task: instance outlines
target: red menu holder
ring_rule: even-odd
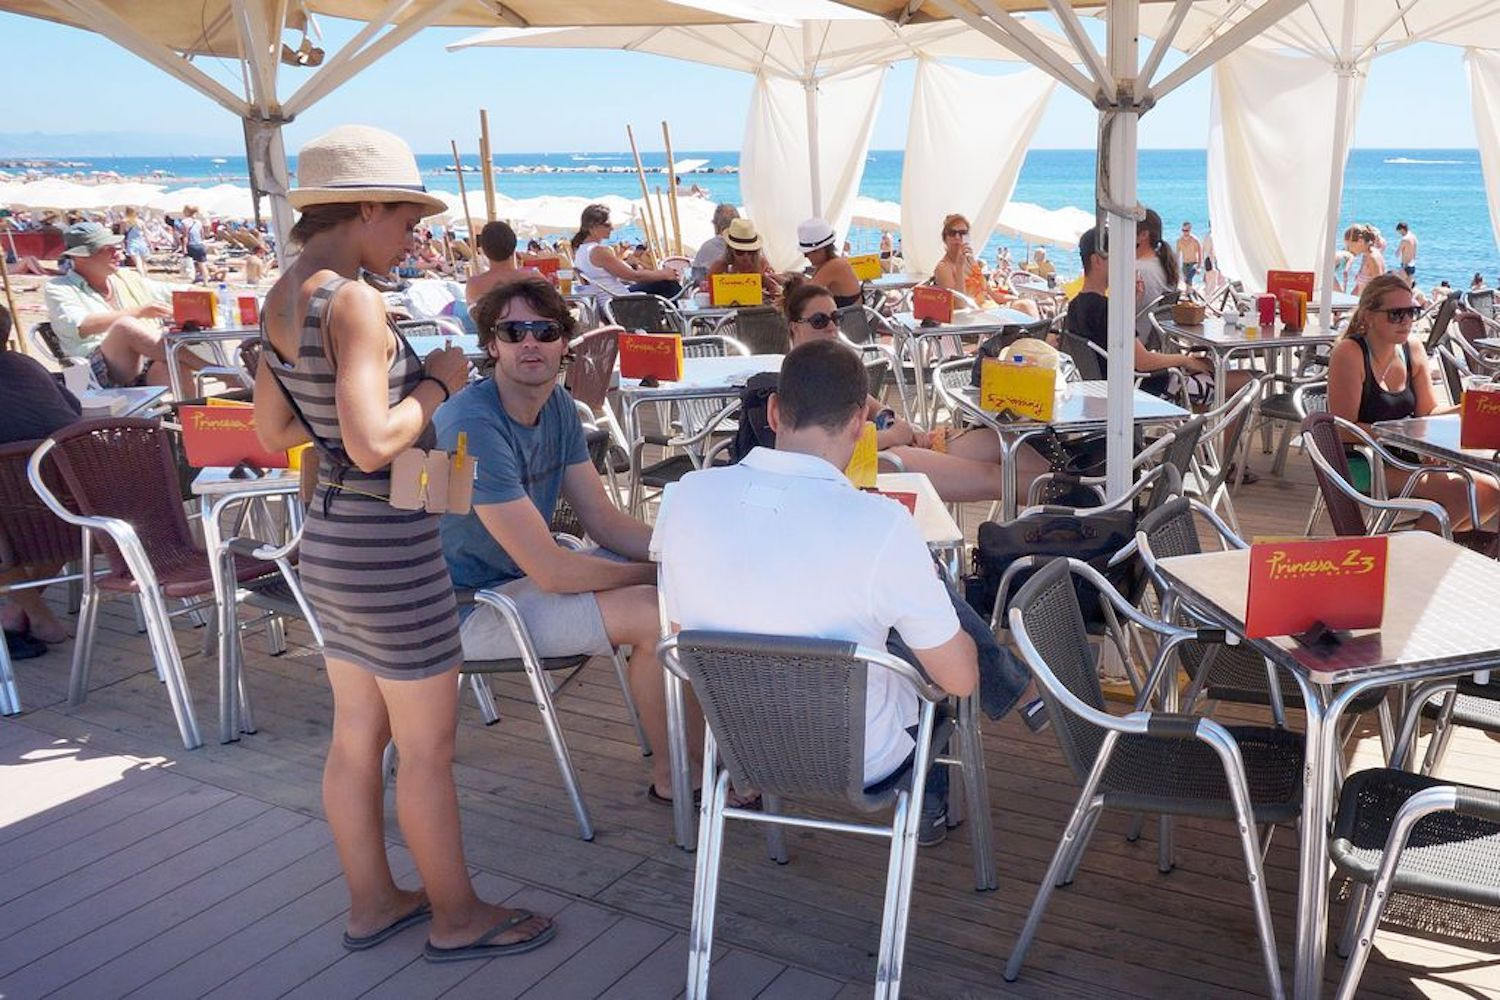
[[[255,430],[253,407],[186,405],[179,408],[179,417],[182,427],[182,442],[188,465],[195,468],[216,467],[232,467],[248,461],[262,469],[288,468],[287,452],[269,452],[261,444]]]
[[[1318,625],[1330,630],[1376,628],[1382,623],[1387,564],[1387,538],[1382,536],[1256,543],[1251,547],[1245,635],[1249,638],[1296,635]]]
[[[1463,391],[1460,415],[1460,446],[1465,449],[1500,450],[1500,386],[1479,388],[1470,388]]]
[[[680,381],[683,374],[683,356],[682,337],[675,335],[632,333],[621,333],[618,338],[620,371],[621,377],[639,379],[654,378],[660,381]]]
[[[912,305],[914,318],[918,321],[931,320],[939,324],[947,324],[952,322],[954,310],[954,299],[952,293],[947,289],[936,286],[921,285],[912,289]]]
[[[1311,271],[1270,270],[1267,273],[1266,288],[1267,294],[1276,295],[1283,289],[1301,290],[1311,301],[1314,293],[1315,274]]]
[[[200,329],[213,329],[219,324],[217,309],[218,305],[216,292],[207,290],[173,290],[172,295],[173,321],[178,328],[185,328],[190,324],[194,324]]]
[[[554,254],[523,254],[519,263],[521,267],[535,269],[548,281],[554,285],[558,284],[560,271],[563,262],[561,256]]]
[[[240,325],[247,327],[258,327],[260,322],[258,299],[252,295],[240,295],[237,300],[237,312]]]
[[[1297,332],[1305,329],[1308,309],[1308,296],[1301,289],[1283,288],[1277,292],[1282,324],[1287,332]]]

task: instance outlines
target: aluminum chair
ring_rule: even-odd
[[[1019,592],[1009,612],[1012,633],[1040,688],[1064,756],[1083,787],[1003,974],[1007,982],[1016,980],[1053,890],[1072,882],[1103,809],[1230,820],[1237,826],[1270,993],[1284,995],[1257,834],[1258,823],[1294,823],[1301,812],[1302,739],[1281,730],[1255,727],[1227,728],[1208,718],[1138,710],[1124,716],[1112,716],[1105,707],[1076,592],[1075,575],[1093,583],[1121,614],[1163,639],[1151,676],[1158,679],[1175,648],[1190,639],[1217,641],[1217,630],[1185,630],[1144,616],[1116,594],[1101,574],[1076,561],[1055,560],[1040,570]]]
[[[0,446],[0,509],[5,513],[0,519],[0,570],[77,563],[82,556],[81,533],[54,515],[40,500],[29,484],[26,473],[27,460],[41,441],[21,441]],[[0,715],[15,715],[22,711],[21,699],[10,656],[4,644],[0,642]],[[0,594],[62,582],[76,583],[82,578],[75,572],[59,576],[0,585]],[[54,470],[48,470],[49,488],[61,497],[67,493]]]
[[[1443,538],[1487,554],[1494,554],[1498,537],[1495,531],[1480,529],[1453,532],[1449,512],[1436,501],[1410,496],[1423,476],[1436,473],[1456,473],[1467,479],[1471,524],[1479,524],[1477,499],[1471,474],[1461,467],[1407,463],[1396,457],[1367,434],[1358,425],[1330,413],[1312,413],[1302,422],[1303,439],[1311,444],[1305,451],[1312,462],[1324,504],[1336,534],[1343,536],[1377,534],[1395,529],[1397,517],[1404,514],[1432,516]],[[1372,455],[1371,474],[1373,497],[1353,487],[1344,444],[1349,437]],[[1411,473],[1400,497],[1387,498],[1385,465]],[[1376,515],[1367,523],[1366,510]]]
[[[612,443],[622,456],[628,453],[630,445],[607,396],[616,377],[615,369],[618,355],[618,337],[624,330],[617,326],[602,326],[573,339],[569,346],[572,358],[564,374],[564,386],[576,402],[589,410],[589,423],[601,423],[609,432]],[[616,472],[625,470],[617,467]]]
[[[523,673],[527,679],[576,818],[581,839],[591,841],[594,837],[594,828],[557,715],[553,695],[573,680],[591,657],[584,655],[542,658],[537,652],[518,607],[512,599],[499,591],[483,589],[473,592],[459,591],[459,603],[473,602],[493,608],[507,628],[519,654],[515,657],[492,660],[466,660],[461,668],[460,682],[469,681],[485,725],[495,725],[501,718],[495,698],[487,679],[488,675]],[[610,656],[643,755],[649,756],[652,751],[629,688],[626,663],[617,647]],[[582,549],[582,542],[575,538],[560,534],[555,537],[559,544],[575,549]],[[561,683],[554,685],[548,675],[555,671],[572,671]]]
[[[1206,425],[1200,438],[1191,476],[1185,476],[1185,491],[1199,496],[1214,511],[1222,509],[1225,519],[1236,532],[1240,530],[1231,495],[1231,485],[1237,486],[1239,476],[1246,466],[1249,423],[1262,391],[1261,378],[1250,380],[1220,406],[1205,413]],[[1230,472],[1236,473],[1236,482],[1230,483]]]
[[[1262,377],[1262,384],[1269,390],[1280,387],[1278,391],[1269,391],[1259,402],[1255,417],[1263,432],[1263,453],[1272,453],[1267,436],[1273,423],[1283,424],[1272,467],[1272,473],[1279,477],[1284,476],[1286,460],[1292,440],[1297,434],[1302,421],[1309,413],[1327,411],[1327,374],[1301,376],[1271,373]]]
[[[874,996],[888,999],[899,995],[925,774],[930,760],[962,766],[969,815],[978,823],[973,836],[977,879],[983,888],[994,888],[992,867],[987,882],[979,869],[990,864],[987,793],[977,727],[937,722],[935,707],[948,697],[908,663],[892,655],[836,640],[683,630],[657,647],[666,668],[691,684],[706,717],[701,808],[686,996],[707,999],[725,819],[772,824],[773,859],[788,860],[779,830],[787,826],[880,836],[891,840]],[[871,787],[864,783],[864,734],[868,670],[885,669],[911,685],[921,701],[916,746],[908,765]],[[783,796],[868,813],[893,809],[890,825],[859,824],[782,812]],[[726,805],[731,780],[737,787],[758,789],[765,804],[760,813]],[[955,759],[934,756],[952,737],[960,747]]]
[[[611,297],[602,303],[602,311],[606,322],[634,332],[660,333],[681,335],[685,329],[685,322],[681,313],[673,303],[662,297],[645,293],[630,293]]]
[[[1435,724],[1429,744],[1418,773],[1429,775],[1441,767],[1456,727],[1473,728],[1492,736],[1500,735],[1500,684],[1488,677],[1483,684],[1474,675],[1458,678],[1432,681],[1419,686],[1408,696],[1396,744],[1402,753],[1415,744],[1419,717],[1432,720]]]
[[[774,306],[742,307],[722,317],[714,327],[712,335],[732,338],[745,346],[751,354],[785,354],[791,351],[790,331],[787,323],[780,310]]]
[[[83,589],[69,689],[70,705],[84,702],[100,600],[119,594],[139,595],[155,665],[165,684],[185,749],[202,745],[182,660],[172,632],[171,617],[203,610],[215,601],[215,572],[209,557],[192,539],[178,491],[178,474],[167,433],[157,421],[135,418],[109,418],[79,422],[59,431],[33,451],[26,470],[31,487],[57,518],[86,530],[80,560]],[[228,563],[235,581],[246,582],[277,572],[277,568],[235,553]],[[233,661],[229,644],[238,641],[238,629],[228,629],[218,634],[221,687],[226,680],[222,666]],[[109,573],[94,578],[94,541],[100,542],[109,561]],[[52,490],[52,466],[70,496],[70,507]],[[249,706],[240,688],[239,718],[253,731]],[[190,601],[177,611],[168,611],[166,601],[177,597]],[[221,690],[221,710],[232,692]]]
[[[1344,783],[1328,852],[1340,874],[1353,880],[1358,891],[1351,897],[1348,922],[1339,948],[1343,954],[1352,951],[1337,993],[1339,1000],[1352,1000],[1356,994],[1382,913],[1394,892],[1451,900],[1489,908],[1500,906],[1500,793],[1493,789],[1445,782],[1395,769],[1373,769],[1354,774]]]

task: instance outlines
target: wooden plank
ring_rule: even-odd
[[[617,921],[588,945],[555,969],[524,994],[525,1000],[572,1000],[579,997],[594,997],[602,994],[656,952],[672,935],[671,931],[659,925],[627,917]]]
[[[663,997],[674,996],[683,989],[686,979],[688,956],[688,942],[685,934],[679,933],[673,935],[646,958],[599,995],[600,1000],[659,1000]]]
[[[783,972],[764,990],[757,995],[757,1000],[830,1000],[839,993],[843,985],[840,981],[817,975],[800,969],[788,968]],[[920,993],[920,983],[914,983],[917,988],[914,992]]]
[[[474,967],[472,974],[442,996],[447,1000],[510,1000],[521,995],[552,973],[562,964],[589,946],[616,925],[620,918],[618,912],[584,901],[572,901],[565,897],[538,889],[529,889],[506,901],[507,906],[523,906],[536,912],[554,915],[558,928],[554,940],[539,949],[516,956],[479,963],[465,963]]]

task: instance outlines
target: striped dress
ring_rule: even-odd
[[[326,353],[322,325],[334,293],[349,279],[335,278],[314,292],[300,333],[298,356],[292,366],[281,361],[262,331],[262,363],[276,365],[276,374],[317,439],[319,461],[318,486],[306,520],[299,556],[300,578],[325,635],[325,656],[351,662],[385,679],[418,679],[450,671],[462,661],[455,601],[450,575],[441,550],[437,515],[394,509],[384,498],[390,495],[389,468],[366,474],[349,461],[344,450],[335,406],[335,367]],[[401,338],[388,373],[388,404],[394,405],[414,390],[423,372],[422,362]],[[429,425],[416,446],[432,447],[433,431]]]

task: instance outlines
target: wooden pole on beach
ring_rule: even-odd
[[[662,234],[662,245],[663,255],[656,257],[658,267],[666,251],[670,249],[667,242],[668,235],[665,231],[667,219],[667,211],[663,201],[663,188],[658,184],[655,189],[656,194],[658,215],[661,220],[664,232]],[[680,245],[680,238],[675,242]]]
[[[29,355],[29,344],[14,300],[10,278],[4,252],[0,249],[0,280],[3,280],[3,286],[7,307],[10,313],[12,321],[12,335],[15,339],[22,354]]]
[[[668,123],[664,119],[661,123],[668,166],[669,187],[671,216],[675,255],[683,255],[683,249],[678,207],[679,192]]]
[[[633,128],[627,123],[627,134],[631,148],[642,194],[643,209],[645,216],[646,243],[655,255],[660,256],[660,246],[656,238],[657,231],[648,187],[644,174],[644,170],[633,133]]]
[[[477,251],[478,243],[477,234],[473,225],[473,219],[469,212],[462,166],[455,140],[450,140],[450,145],[452,152],[467,231],[471,253],[470,261],[472,273],[479,273],[473,266],[478,264],[479,255]]]
[[[495,193],[493,179],[492,159],[487,111],[481,108],[480,113],[481,136],[480,134],[481,171],[484,188],[487,221],[496,221]]]

